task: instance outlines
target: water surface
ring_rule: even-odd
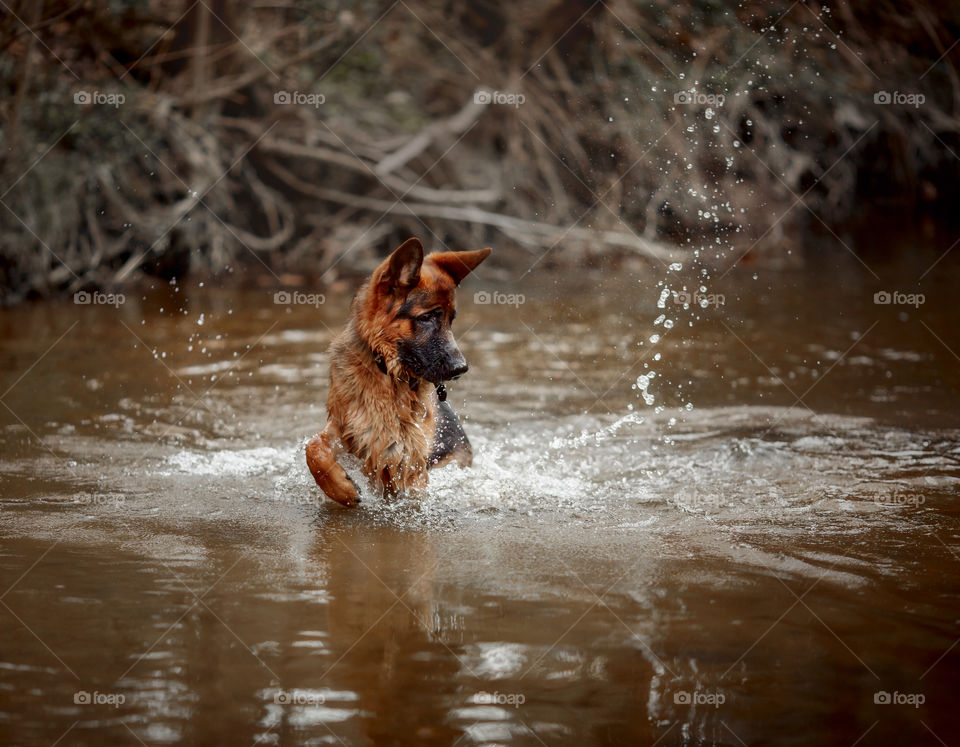
[[[793,271],[738,271],[705,284],[708,306],[684,308],[669,291],[695,290],[702,281],[691,268],[567,277],[543,273],[512,281],[482,269],[460,292],[457,328],[472,370],[449,391],[478,453],[473,468],[439,470],[424,498],[387,503],[370,495],[356,511],[323,500],[303,464],[303,443],[324,423],[328,342],[346,318],[349,289],[326,289],[323,305],[276,305],[273,290],[218,290],[192,283],[128,295],[120,307],[47,302],[1,313],[0,504],[0,742],[22,744],[663,744],[951,744],[960,736],[955,694],[960,661],[959,358],[956,264],[946,260],[917,282],[937,254],[928,248],[896,266],[870,265],[876,279],[853,258]],[[875,304],[875,292],[924,293],[923,305]],[[524,295],[515,305],[476,303],[477,292]]]

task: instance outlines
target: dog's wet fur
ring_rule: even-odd
[[[328,420],[324,430],[307,443],[306,460],[313,477],[327,496],[347,506],[360,502],[357,488],[336,458],[343,450],[359,458],[371,483],[388,496],[416,492],[426,487],[429,469],[453,461],[468,467],[472,460],[472,448],[451,406],[438,395],[438,386],[467,372],[467,363],[450,329],[456,315],[455,294],[458,284],[492,252],[489,248],[472,251],[433,253],[425,256],[420,239],[410,238],[385,259],[353,299],[349,323],[330,345],[330,389],[327,402]]]

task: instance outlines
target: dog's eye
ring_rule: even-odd
[[[437,308],[416,317],[417,322],[425,324],[433,322],[439,319],[442,314],[442,309]]]

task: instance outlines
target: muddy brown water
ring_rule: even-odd
[[[322,498],[303,467],[303,443],[324,421],[328,340],[346,318],[345,292],[275,304],[274,291],[223,290],[190,283],[127,295],[122,305],[39,303],[0,312],[0,486],[0,743],[13,744],[671,745],[955,744],[960,735],[956,690],[960,668],[960,463],[957,263],[949,256],[917,282],[940,252],[926,245],[898,264],[871,263],[870,272],[844,253],[791,272],[739,270],[704,284],[707,307],[686,308],[666,290],[696,289],[694,269],[504,279],[483,270],[461,290],[457,329],[472,370],[449,391],[478,453],[473,468],[436,471],[425,497],[386,503],[369,495],[360,509],[348,511]],[[891,304],[874,303],[875,292],[904,293]],[[895,303],[922,292],[923,304]]]

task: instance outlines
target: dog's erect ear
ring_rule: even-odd
[[[424,255],[422,244],[418,238],[411,238],[406,241],[384,260],[374,273],[374,286],[387,293],[397,290],[408,291],[413,288],[419,283],[421,266],[423,261]]]
[[[484,248],[479,250],[455,252],[451,251],[432,254],[428,257],[437,267],[447,273],[457,285],[473,270],[491,254],[491,248]]]

